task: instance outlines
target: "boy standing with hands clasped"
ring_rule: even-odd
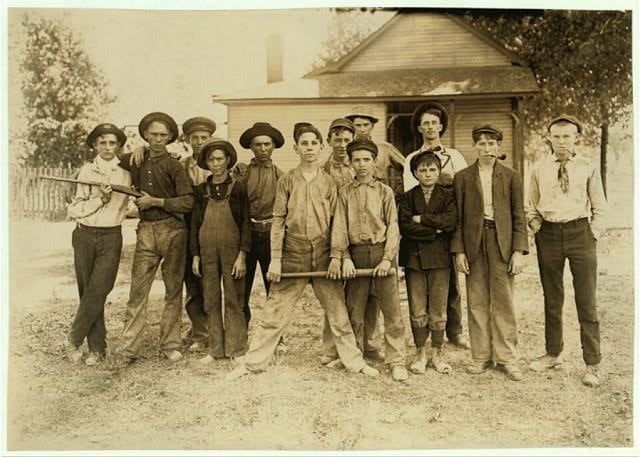
[[[294,131],[295,151],[301,157],[299,166],[283,175],[278,182],[273,212],[271,236],[271,260],[267,274],[271,287],[261,318],[244,361],[244,365],[229,373],[228,379],[234,379],[246,374],[266,369],[285,327],[290,319],[292,308],[301,296],[308,282],[308,278],[280,278],[283,272],[327,271],[326,277],[311,278],[313,289],[327,316],[340,359],[348,370],[375,377],[379,372],[365,363],[356,342],[349,320],[340,279],[340,255],[330,260],[330,238],[331,220],[335,210],[337,191],[335,183],[325,172],[318,168],[318,156],[322,148],[322,136],[315,126],[305,125]]]
[[[393,380],[404,381],[408,376],[405,366],[404,330],[401,319],[397,281],[395,275],[389,275],[389,270],[395,262],[400,236],[397,221],[397,214],[393,190],[373,177],[378,151],[376,144],[367,139],[357,139],[347,145],[346,149],[357,177],[340,189],[332,231],[332,261],[339,254],[342,259],[342,278],[347,279],[346,288],[346,301],[351,322],[358,346],[362,351],[364,344],[365,308],[370,296],[375,296],[384,316],[385,328],[385,360],[390,366]],[[373,268],[373,277],[355,277],[356,268],[364,269]]]
[[[198,162],[198,166],[213,173],[197,189],[190,236],[193,261],[192,265],[193,273],[198,277],[202,277],[204,306],[209,318],[209,354],[200,360],[201,364],[209,364],[216,358],[230,357],[235,358],[242,356],[246,350],[247,336],[247,327],[243,310],[246,267],[246,255],[250,247],[250,237],[247,195],[245,185],[232,179],[227,171],[237,162],[237,155],[233,146],[227,141],[213,137],[204,144]],[[224,290],[224,320],[222,310],[222,297],[221,280]]]

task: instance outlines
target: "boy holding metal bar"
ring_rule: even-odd
[[[378,151],[376,144],[366,138],[355,140],[347,145],[346,150],[356,174],[355,179],[340,189],[332,231],[332,255],[340,253],[342,260],[342,277],[348,280],[346,284],[346,301],[350,319],[358,347],[362,350],[364,346],[365,308],[370,296],[376,296],[384,317],[385,361],[390,365],[392,377],[396,381],[403,381],[409,378],[405,365],[404,329],[402,325],[397,281],[394,275],[389,274],[397,254],[400,236],[393,189],[373,177]],[[356,268],[373,268],[372,277],[355,278]]]
[[[341,281],[341,270],[340,253],[330,253],[330,238],[331,220],[335,210],[337,195],[336,185],[330,177],[318,167],[318,157],[323,147],[322,136],[315,126],[305,125],[294,131],[295,151],[301,157],[299,166],[282,176],[278,182],[273,212],[271,235],[271,260],[267,275],[272,284],[261,320],[253,337],[243,365],[231,372],[227,378],[234,379],[246,374],[266,369],[285,327],[290,319],[292,308],[301,296],[309,281],[309,277],[283,279],[281,274],[291,272],[307,272],[328,270],[324,277],[312,277],[311,282],[315,293],[327,315],[340,359],[348,370],[376,378],[378,371],[366,364],[358,347],[349,321]]]

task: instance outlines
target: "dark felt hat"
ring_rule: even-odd
[[[115,125],[111,123],[103,123],[96,126],[87,136],[86,143],[89,147],[93,148],[96,140],[99,136],[106,134],[112,134],[116,135],[120,148],[126,143],[127,138],[125,133]]]
[[[366,137],[358,136],[355,140],[347,144],[346,150],[349,157],[351,158],[353,152],[357,150],[367,150],[373,153],[375,159],[378,155],[378,148],[376,144],[372,141]]]
[[[200,168],[208,170],[207,159],[208,151],[218,149],[225,151],[230,159],[227,168],[230,169],[237,163],[237,152],[231,143],[221,138],[212,137],[205,142],[202,148],[197,164]]]
[[[161,112],[153,112],[148,114],[143,117],[139,124],[139,133],[142,138],[146,140],[144,134],[149,125],[154,121],[161,122],[166,125],[169,130],[171,135],[167,144],[174,142],[177,138],[179,134],[178,127],[175,121],[172,117],[165,113]]]
[[[353,133],[355,132],[355,128],[352,121],[348,119],[344,118],[338,118],[333,120],[329,128],[329,133],[333,129],[339,127],[344,128],[349,130]]]
[[[363,105],[359,105],[354,107],[349,115],[345,116],[345,118],[350,120],[353,122],[355,118],[359,117],[362,118],[366,118],[370,119],[373,124],[378,123],[378,118],[373,115],[373,109],[369,106]]]
[[[296,124],[297,128],[294,127],[294,141],[297,143],[300,136],[304,133],[312,132],[317,136],[321,143],[323,142],[323,138],[321,133],[316,127],[309,123],[303,122],[305,123],[300,123]]]
[[[246,149],[249,149],[251,145],[251,141],[257,136],[265,135],[271,137],[276,148],[282,147],[284,143],[284,138],[281,132],[266,122],[256,122],[252,127],[244,131],[240,137],[239,142],[242,147]]]
[[[472,137],[482,134],[488,134],[497,136],[498,141],[503,141],[503,132],[499,129],[489,124],[480,124],[476,125],[472,128]]]
[[[188,135],[195,131],[206,131],[212,134],[216,131],[217,126],[214,121],[206,117],[199,116],[191,118],[184,122],[182,126],[182,130],[185,135]]]
[[[428,111],[435,111],[439,113],[438,115],[442,128],[439,134],[441,138],[446,131],[448,124],[448,114],[445,107],[441,104],[435,101],[428,101],[418,105],[411,117],[411,128],[415,136],[421,136],[421,135],[417,128],[420,123],[423,114]]]
[[[420,164],[426,160],[432,160],[438,164],[438,168],[441,169],[442,166],[441,161],[437,154],[430,150],[426,150],[420,152],[413,156],[410,162],[410,170],[415,176],[415,172]]]
[[[581,124],[576,117],[566,114],[561,114],[561,115],[555,118],[550,121],[547,128],[548,132],[550,132],[550,129],[553,124],[563,121],[573,124],[577,127],[577,132],[580,133],[582,132],[582,128]]]

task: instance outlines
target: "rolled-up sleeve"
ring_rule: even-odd
[[[289,196],[289,188],[290,184],[289,175],[283,175],[278,181],[276,188],[276,192],[273,210],[273,216],[270,239],[271,251],[271,259],[282,259],[282,251],[285,233],[285,222],[287,215],[287,207]]]

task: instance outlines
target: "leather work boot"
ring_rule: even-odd
[[[73,346],[72,344],[68,342],[65,347],[65,354],[69,361],[74,364],[78,364],[82,360],[83,356],[82,350],[78,347]]]
[[[361,370],[359,371],[362,373],[367,376],[372,377],[378,377],[379,373],[380,372],[376,369],[370,366],[365,364]]]
[[[583,384],[589,387],[597,387],[600,385],[601,381],[598,365],[586,365],[585,373],[582,379]]]
[[[102,357],[100,353],[96,352],[91,352],[85,360],[85,364],[88,366],[94,366],[99,364],[102,359]]]
[[[529,369],[535,372],[541,372],[547,369],[556,368],[560,368],[564,361],[562,354],[560,354],[557,356],[552,356],[548,354],[543,355],[545,356],[540,357],[529,364]]]
[[[474,361],[472,362],[466,366],[466,371],[470,374],[479,374],[483,373],[486,369],[488,367],[492,365],[492,361],[488,361],[480,362],[478,361]]]
[[[524,377],[519,367],[516,363],[511,363],[509,364],[505,364],[501,366],[506,375],[509,380],[516,381],[523,381]]]
[[[205,345],[201,342],[195,342],[189,347],[189,351],[193,353],[201,352],[205,349]]]
[[[408,378],[408,373],[404,365],[396,365],[391,368],[392,379],[399,382],[406,381]]]
[[[181,353],[179,351],[175,350],[171,350],[171,351],[164,352],[163,354],[169,361],[174,362],[180,361],[183,357]]]
[[[429,361],[430,365],[434,367],[437,372],[443,374],[451,374],[452,368],[448,363],[444,361],[443,356],[443,351],[441,347],[437,348],[433,348],[431,353],[431,357]]]

